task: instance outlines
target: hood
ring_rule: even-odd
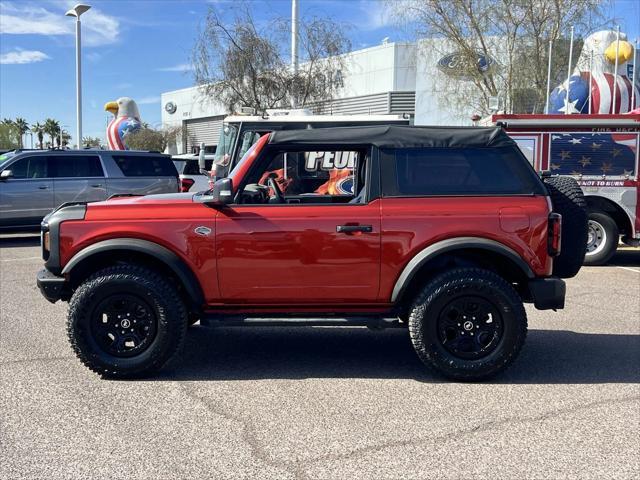
[[[208,210],[208,214],[213,215],[210,209],[201,203],[193,201],[194,193],[176,193],[139,196],[129,196],[117,197],[100,202],[94,202],[87,204],[86,220],[111,220],[116,221],[122,219],[138,219],[142,220],[155,219],[183,219],[195,214],[201,216],[204,212],[203,208]]]

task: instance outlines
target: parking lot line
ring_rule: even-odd
[[[640,269],[636,269],[628,267],[620,266],[616,267],[618,268],[630,271],[637,273],[640,273]]]

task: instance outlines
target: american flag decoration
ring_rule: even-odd
[[[550,169],[553,174],[568,175],[597,176],[612,176],[633,177],[635,173],[636,157],[638,149],[638,133],[611,133],[559,133],[551,135],[550,161]]]
[[[124,140],[125,136],[141,128],[141,122],[140,122],[134,118],[126,117],[116,117],[111,120],[107,128],[107,141],[110,150],[124,150],[128,149]]]
[[[633,110],[631,102],[632,98],[632,84],[629,78],[625,76],[618,76],[608,73],[597,73],[581,72],[580,75],[574,75],[570,77],[569,99],[567,102],[567,81],[552,91],[550,99],[550,113],[584,113],[600,114],[623,113]],[[614,81],[616,86],[616,105],[613,109],[613,91]],[[640,90],[636,84],[635,104],[640,94]],[[591,77],[591,98],[589,98],[589,77]],[[588,107],[591,101],[591,108]]]

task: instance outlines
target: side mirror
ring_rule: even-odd
[[[232,203],[233,199],[233,183],[231,178],[224,177],[218,180],[214,184],[212,190],[212,195],[214,202],[221,204],[227,204]]]
[[[197,195],[194,197],[194,201],[212,205],[223,205],[231,203],[233,200],[233,186],[231,178],[221,178],[214,183],[210,194]]]
[[[10,170],[2,170],[4,171],[0,172],[0,181],[3,181],[9,178],[13,177],[13,172]]]

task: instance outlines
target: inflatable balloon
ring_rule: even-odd
[[[118,100],[106,103],[104,109],[115,116],[109,123],[107,127],[107,142],[110,150],[124,150],[128,149],[125,140],[126,136],[138,130],[142,127],[139,110],[135,101],[127,97],[121,97]]]
[[[586,38],[575,68],[567,83],[567,80],[553,90],[550,96],[549,113],[626,113],[636,108],[640,102],[640,92],[636,82],[635,106],[631,104],[632,92],[634,87],[627,74],[627,63],[633,59],[633,45],[626,40],[626,35],[621,33],[619,44],[616,45],[616,31],[607,30],[593,33]],[[615,75],[616,51],[618,52],[618,65],[617,76]],[[614,88],[616,100],[613,106]]]

